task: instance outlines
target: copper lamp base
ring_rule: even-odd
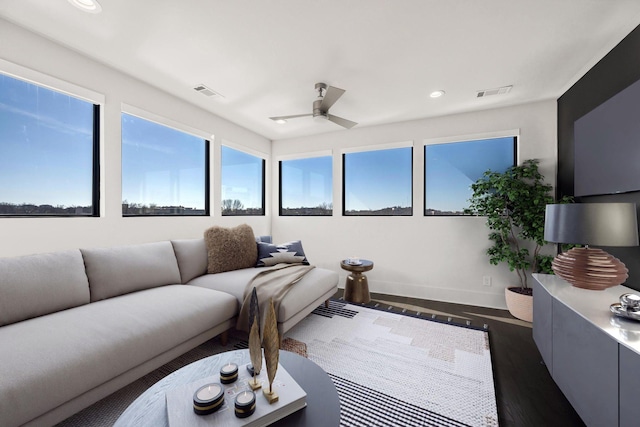
[[[622,284],[628,279],[628,270],[624,264],[620,260],[600,249],[586,248],[574,248],[564,253],[558,254],[552,262],[552,268],[556,275],[570,283],[574,286],[580,288],[594,290],[601,290]]]

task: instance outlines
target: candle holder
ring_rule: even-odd
[[[220,368],[220,382],[223,384],[230,384],[236,381],[238,377],[238,365],[234,363],[228,363]]]
[[[224,400],[224,390],[221,384],[215,383],[210,383],[198,388],[194,394],[193,399],[193,410],[198,415],[205,415],[213,413],[222,407]]]
[[[236,395],[234,407],[235,416],[239,418],[246,418],[250,416],[255,412],[256,407],[256,403],[255,394],[251,391],[247,390]]]

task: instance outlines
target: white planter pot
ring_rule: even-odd
[[[519,288],[505,288],[505,294],[506,304],[509,311],[514,317],[531,323],[533,319],[533,296],[519,293],[512,290],[513,289],[521,289]]]

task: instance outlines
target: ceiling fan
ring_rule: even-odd
[[[284,116],[270,117],[270,119],[280,123],[284,123],[288,119],[311,116],[317,120],[328,120],[345,128],[349,129],[358,124],[357,123],[328,113],[331,106],[344,94],[345,90],[331,86],[328,86],[324,83],[316,83],[315,88],[318,92],[318,97],[313,103],[312,113],[308,114],[304,114]]]

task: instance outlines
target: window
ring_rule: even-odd
[[[5,75],[0,74],[0,216],[99,216],[99,106],[72,96]]]
[[[265,160],[261,158],[228,147],[223,145],[221,156],[222,216],[245,215],[264,215],[265,211],[264,192]]]
[[[332,216],[332,189],[333,183],[332,174],[332,155],[301,159],[280,161],[280,216]]]
[[[343,154],[343,215],[391,215],[408,216],[412,215],[412,147],[403,147],[390,149],[350,153]]]
[[[209,141],[186,133],[130,114],[122,113],[122,215],[127,216],[176,216],[209,215],[209,182],[208,163]]]
[[[425,145],[425,215],[463,215],[463,211],[468,205],[468,201],[472,194],[471,184],[481,177],[485,171],[489,169],[501,172],[516,163],[516,136],[469,141],[429,145]]]

